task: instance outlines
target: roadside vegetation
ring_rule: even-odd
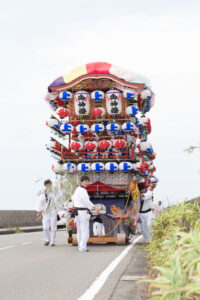
[[[196,200],[194,204],[185,202],[173,207],[168,207],[165,211],[160,214],[158,218],[154,220],[152,232],[152,241],[146,248],[150,265],[150,279],[144,281],[150,282],[149,291],[152,300],[184,300],[182,299],[195,300],[200,299],[200,206]]]

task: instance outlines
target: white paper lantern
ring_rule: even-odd
[[[97,149],[98,143],[95,141],[89,141],[85,142],[84,146],[87,151],[95,151]]]
[[[63,101],[63,102],[67,102],[72,99],[72,93],[69,91],[63,91],[59,93],[59,99]]]
[[[119,165],[119,170],[125,172],[131,171],[132,169],[132,163],[128,162],[121,162]]]
[[[123,93],[124,98],[128,100],[134,100],[135,96],[136,96],[136,92],[132,90],[125,90]]]
[[[122,104],[121,95],[120,91],[114,90],[110,91],[109,90],[106,94],[106,108],[109,115],[116,115],[121,114],[122,110]]]
[[[106,128],[108,132],[109,133],[114,134],[118,134],[118,132],[119,132],[121,128],[119,124],[115,123],[109,123],[111,124],[107,124]]]
[[[60,131],[65,134],[73,132],[74,128],[73,125],[72,125],[68,123],[64,123],[66,124],[62,124],[60,128]]]
[[[81,142],[72,140],[70,144],[70,148],[75,151],[79,151],[83,149],[83,144]]]
[[[88,132],[89,130],[89,126],[85,124],[80,124],[76,126],[76,131],[79,133],[84,134]]]
[[[67,172],[72,173],[76,171],[76,165],[72,163],[65,163],[63,166],[64,171]]]
[[[104,164],[99,162],[94,162],[96,163],[91,164],[91,170],[95,172],[100,172],[104,170]]]
[[[91,131],[98,134],[104,131],[105,128],[103,124],[99,123],[100,124],[93,124],[91,127]]]
[[[90,110],[89,93],[84,91],[78,91],[80,92],[76,92],[74,96],[75,114],[78,116],[85,116],[89,115]]]
[[[134,117],[138,112],[138,108],[137,107],[132,105],[133,106],[128,106],[126,109],[126,114],[129,116]]]
[[[52,166],[52,170],[57,174],[63,175],[64,173],[64,171],[63,164],[57,163],[59,162],[54,162]]]
[[[127,123],[123,123],[122,128],[123,131],[126,132],[132,132],[136,130],[136,128],[134,124],[130,122],[125,122]]]
[[[60,127],[60,123],[57,119],[53,118],[50,119],[46,121],[46,125],[51,128],[55,128],[59,129]]]
[[[103,91],[95,90],[97,91],[93,91],[91,94],[91,96],[92,100],[97,101],[102,101],[104,98],[104,92]]]
[[[115,162],[109,162],[105,164],[105,170],[110,172],[114,172],[118,170],[118,164]]]
[[[150,142],[146,141],[147,142],[142,142],[140,143],[140,147],[141,151],[146,152],[151,155],[154,153],[152,146]]]
[[[89,172],[90,170],[90,164],[88,163],[79,163],[77,166],[77,170],[80,172]]]

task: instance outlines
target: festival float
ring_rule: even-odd
[[[142,76],[105,62],[97,62],[84,65],[75,69],[69,73],[54,80],[49,86],[45,98],[51,109],[50,119],[46,121],[46,125],[51,128],[50,140],[46,147],[51,153],[54,162],[52,166],[52,170],[63,177],[67,176],[68,180],[87,174],[90,178],[91,183],[87,189],[91,200],[94,204],[102,205],[106,209],[100,217],[105,228],[105,234],[101,236],[94,236],[91,221],[89,242],[115,242],[121,244],[127,243],[137,223],[138,199],[137,183],[144,182],[146,186],[152,189],[156,187],[158,180],[155,175],[156,169],[154,165],[155,153],[149,139],[151,131],[151,124],[149,113],[154,104],[155,95],[151,89],[149,80]],[[76,245],[76,237],[74,233],[72,243]]]

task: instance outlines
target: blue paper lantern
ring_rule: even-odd
[[[85,124],[80,124],[76,126],[76,131],[79,133],[83,134],[88,132],[89,130],[89,126]]]
[[[64,169],[64,171],[69,172],[71,173],[76,171],[76,165],[72,163],[67,163],[63,165]]]
[[[99,123],[101,124],[93,124],[91,127],[91,131],[97,133],[97,134],[103,132],[105,128],[103,124]]]
[[[135,131],[135,125],[134,124],[130,122],[127,122],[122,125],[122,130],[125,132],[131,132]]]
[[[137,107],[132,105],[133,106],[128,106],[126,109],[126,114],[129,116],[134,117],[138,112],[138,108]]]
[[[125,172],[131,171],[132,169],[132,163],[128,162],[121,162],[119,165],[119,170]]]
[[[90,170],[90,164],[86,163],[81,163],[77,165],[77,170],[81,172],[89,172]]]
[[[106,128],[109,133],[115,134],[119,133],[120,129],[120,125],[116,123],[111,123],[107,125]]]
[[[91,170],[95,172],[100,172],[104,170],[104,164],[99,162],[95,162],[97,163],[93,163],[91,166]]]
[[[63,91],[59,93],[59,99],[63,101],[63,102],[67,102],[72,99],[72,93],[68,91]]]
[[[125,99],[130,100],[134,100],[134,98],[136,95],[136,93],[135,92],[130,90],[127,90],[123,92],[123,95]]]
[[[114,172],[118,170],[118,164],[115,162],[109,162],[105,164],[105,170],[110,172]]]
[[[65,134],[70,133],[74,130],[74,129],[73,125],[68,123],[65,123],[61,125],[60,130],[61,132]]]
[[[92,100],[97,101],[102,101],[104,98],[104,92],[103,91],[95,90],[97,91],[93,91],[91,94],[91,96]]]

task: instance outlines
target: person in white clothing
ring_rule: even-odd
[[[80,186],[76,189],[74,195],[73,193],[72,199],[75,209],[75,219],[77,227],[77,238],[79,251],[84,252],[89,251],[87,248],[87,242],[89,238],[89,221],[90,217],[89,212],[90,209],[94,208],[97,214],[99,214],[99,211],[91,201],[90,202],[89,196],[86,189],[89,184],[90,180],[88,176],[84,175],[80,177]]]
[[[159,215],[163,210],[162,202],[160,201],[158,201],[158,204],[154,204],[154,205],[152,209],[153,213],[153,217],[156,218],[159,216]]]
[[[96,216],[96,217],[93,224],[93,232],[94,236],[103,235],[105,235],[105,229],[104,225],[100,216]]]
[[[41,193],[40,194],[37,204],[36,209],[37,213],[37,217],[38,219],[42,216],[43,230],[45,238],[45,242],[44,245],[47,246],[50,244],[51,246],[55,246],[56,239],[57,221],[57,214],[56,203],[58,195],[58,193],[52,186],[52,182],[49,180],[45,180],[44,184],[45,188],[43,192]],[[50,227],[51,229],[51,234],[50,231]]]
[[[138,186],[140,193],[140,213],[141,229],[143,236],[145,242],[148,243],[150,240],[150,231],[152,220],[152,201],[153,193],[148,188],[147,190],[145,186],[143,183],[139,183]]]

